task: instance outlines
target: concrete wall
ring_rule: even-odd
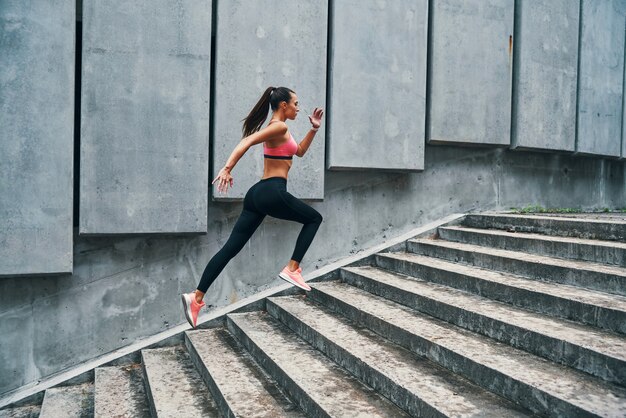
[[[512,147],[562,151],[575,151],[575,141],[579,15],[579,0],[521,0],[516,2],[515,50],[514,59],[515,64],[512,117]]]
[[[430,59],[429,114],[429,141],[433,143],[462,143],[492,145],[510,145],[511,105],[511,92],[513,57],[514,0],[439,0],[432,2]]]
[[[226,241],[241,210],[241,202],[211,201],[208,195],[208,162],[218,170],[240,138],[241,122],[267,85],[288,85],[300,95],[303,110],[325,105],[326,94],[333,100],[343,83],[326,84],[328,4],[301,0],[289,2],[220,1],[214,16],[210,2],[116,3],[114,8],[91,2],[84,7],[84,39],[80,223],[71,245],[72,124],[73,6],[51,1],[36,9],[7,1],[0,2],[0,39],[10,59],[0,62],[0,117],[2,136],[0,207],[4,227],[0,249],[29,268],[45,258],[38,244],[59,263],[74,259],[73,273],[23,277],[13,275],[0,279],[0,394],[184,322],[178,294],[194,289],[207,262]],[[539,205],[550,207],[608,208],[624,207],[626,200],[626,167],[623,161],[524,150],[573,150],[578,40],[578,1],[521,1],[517,1],[514,47],[513,146],[519,150],[423,145],[419,127],[427,109],[416,115],[399,92],[395,101],[371,104],[360,121],[348,112],[365,111],[361,104],[331,105],[327,130],[368,122],[376,116],[390,114],[413,119],[401,129],[415,129],[413,138],[390,135],[385,138],[419,150],[390,148],[408,165],[423,153],[423,172],[389,172],[391,163],[346,158],[352,170],[376,165],[377,172],[325,171],[323,129],[304,159],[296,159],[290,177],[291,192],[304,199],[325,199],[311,203],[326,219],[303,262],[304,273],[450,213]],[[207,304],[220,307],[279,283],[275,275],[289,259],[300,227],[296,224],[267,218],[244,249],[227,267],[207,295]],[[378,35],[364,33],[358,22],[366,18],[387,27],[378,10],[388,10],[397,27],[417,36],[425,28],[425,7],[415,6],[415,14],[402,14],[396,2],[356,3],[344,25],[367,42],[380,42]],[[255,147],[234,170],[236,189],[226,198],[240,200],[247,188],[261,176],[261,147]],[[401,91],[388,72],[395,69],[392,52],[368,57],[379,73],[374,82]],[[215,68],[214,121],[209,129],[208,54]],[[309,127],[304,114],[290,126],[298,140]],[[202,235],[136,235],[132,232],[208,232]],[[421,75],[417,75],[408,91],[419,105]],[[355,80],[367,73],[367,61],[352,74]],[[329,137],[332,146],[350,145],[337,136]],[[206,136],[211,128],[213,153],[210,161]],[[403,63],[398,57],[397,71],[410,76]],[[208,50],[211,30],[218,50]],[[39,226],[53,232],[32,236]],[[125,233],[117,236],[92,236],[96,233]],[[373,141],[365,144],[378,155]],[[380,62],[390,58],[389,71]],[[468,13],[450,14],[466,20]],[[10,246],[23,241],[27,247]]]
[[[618,157],[621,155],[622,102],[624,71],[624,17],[626,13],[626,0],[582,0],[579,79],[578,90],[578,122],[576,150],[581,153]]]
[[[426,61],[428,18],[428,0],[408,1],[343,0],[332,2],[332,42],[329,66],[329,90],[333,92],[330,98],[328,117],[328,130],[329,136],[327,165],[328,169],[370,169],[419,170],[424,168],[424,154],[426,82]]]
[[[265,89],[270,86],[282,86],[290,88],[298,94],[301,110],[297,119],[289,124],[289,129],[299,143],[311,127],[305,112],[310,114],[315,107],[325,108],[326,58],[328,7],[327,0],[311,2],[306,0],[288,1],[271,0],[262,2],[251,0],[218,1],[217,8],[215,108],[215,122],[213,126],[213,169],[211,180],[216,176],[241,138],[242,119],[246,117],[257,102]],[[294,157],[288,188],[290,192],[307,199],[323,199],[325,138],[324,129],[320,129],[307,153],[302,159]],[[213,199],[218,200],[242,199],[249,188],[261,178],[263,171],[263,147],[259,145],[249,150],[233,169],[234,186],[226,196],[220,195],[213,186]]]
[[[0,6],[0,275],[72,272],[72,210],[73,177],[75,10],[73,0],[46,0],[38,2],[36,7],[20,0],[2,0]]]
[[[211,202],[209,210],[209,234],[192,237],[76,237],[74,275],[23,279],[11,278],[0,280],[0,334],[3,338],[0,348],[0,393],[22,385],[184,322],[178,294],[194,289],[207,262],[226,240],[242,207],[240,202]],[[515,152],[503,149],[473,149],[445,146],[426,146],[425,171],[420,173],[327,172],[324,190],[325,201],[311,203],[325,218],[302,264],[305,274],[338,258],[352,254],[425,223],[453,213],[491,209],[505,209],[537,204],[549,207],[615,208],[626,203],[626,172],[623,162],[543,153]],[[251,240],[229,265],[207,294],[207,305],[222,306],[280,283],[276,276],[291,254],[300,227],[294,223],[266,218]]]
[[[160,0],[148,2],[111,1],[107,2],[85,2],[83,8],[83,49],[81,115],[80,232],[91,234],[173,232],[206,232],[208,182],[209,79],[211,52],[211,2],[187,0],[176,2]]]

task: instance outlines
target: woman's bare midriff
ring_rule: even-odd
[[[283,160],[264,158],[264,171],[262,179],[273,177],[281,177],[287,179],[289,170],[291,168],[292,162],[291,160]]]

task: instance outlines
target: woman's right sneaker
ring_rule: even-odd
[[[279,272],[279,277],[284,280],[304,290],[309,291],[311,290],[310,286],[305,282],[301,274],[302,269],[300,267],[295,271],[290,271],[286,265],[280,273]]]
[[[195,291],[190,293],[181,295],[184,311],[186,318],[191,326],[195,329],[197,324],[197,320],[200,309],[206,305],[203,301],[199,304],[196,302],[195,295]]]

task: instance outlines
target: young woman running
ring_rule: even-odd
[[[304,156],[321,124],[323,113],[322,108],[315,108],[309,119],[312,128],[298,145],[285,124],[286,119],[295,120],[299,111],[299,103],[295,92],[285,87],[269,87],[243,122],[243,138],[233,151],[226,163],[212,183],[217,183],[218,192],[225,193],[233,184],[232,169],[249,148],[263,142],[264,158],[264,171],[262,179],[250,188],[244,198],[243,209],[227,242],[209,262],[205,269],[195,292],[181,295],[186,318],[191,325],[195,329],[199,311],[204,305],[203,298],[207,290],[230,260],[240,251],[256,230],[266,215],[276,218],[299,222],[303,225],[297,240],[291,259],[279,274],[280,278],[307,291],[311,290],[302,277],[299,265],[311,243],[322,221],[322,217],[318,212],[286,191],[288,172],[291,167],[293,155]],[[260,129],[267,118],[270,106],[273,112],[269,123],[265,128]]]

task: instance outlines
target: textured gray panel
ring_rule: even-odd
[[[72,272],[73,162],[75,43],[75,0],[41,0],[36,5],[19,0],[1,0],[0,6],[0,275]]]
[[[516,36],[514,40],[515,55],[514,64],[517,75],[514,79],[514,85],[512,133],[512,147],[554,150],[573,151],[575,147],[576,103],[578,52],[579,0],[525,0],[516,2]]]
[[[431,21],[432,45],[429,118],[430,122],[429,142],[472,143],[477,144],[510,145],[510,133],[512,66],[512,41],[514,18],[514,0],[441,0],[433,2]]]
[[[622,102],[624,63],[624,19],[626,12],[626,0],[582,0],[580,62],[578,110],[577,152],[619,157],[621,152]]]
[[[184,0],[173,2],[167,0],[132,2],[117,0],[106,2],[85,2],[83,6],[83,51],[81,144],[80,233],[133,233],[206,232],[208,196],[209,75],[210,69],[211,1]]]
[[[327,0],[321,1],[295,0],[286,2],[275,0],[260,2],[252,0],[230,0],[217,3],[215,112],[212,179],[216,176],[241,138],[242,119],[249,113],[267,86],[284,86],[296,91],[301,107],[300,113],[296,121],[288,121],[289,129],[299,143],[311,126],[305,113],[310,113],[314,107],[325,107],[327,24]],[[301,159],[295,156],[289,176],[288,190],[298,197],[306,199],[323,199],[325,138],[324,132],[325,120],[306,155]],[[233,170],[234,186],[226,196],[219,194],[213,187],[213,197],[217,200],[243,199],[248,188],[263,176],[263,152],[260,144],[248,151],[240,160]]]
[[[341,0],[332,3],[332,35],[330,83],[329,147],[327,164],[329,169],[369,169],[422,170],[424,166],[427,29],[428,21],[428,0],[409,1]]]

